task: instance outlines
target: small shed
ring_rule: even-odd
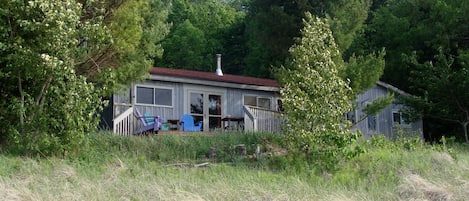
[[[390,138],[395,138],[401,135],[410,136],[418,136],[423,138],[423,124],[421,119],[414,122],[405,122],[402,111],[400,110],[407,106],[400,104],[396,97],[399,96],[408,96],[409,94],[389,84],[379,81],[375,84],[377,85],[358,95],[356,102],[358,104],[356,109],[348,113],[347,118],[355,124],[352,129],[361,131],[365,138],[369,138],[373,135],[384,135]],[[380,97],[386,96],[389,93],[393,93],[395,96],[393,103],[381,111],[379,114],[368,116],[361,110],[373,101]]]

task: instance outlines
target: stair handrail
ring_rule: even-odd
[[[118,134],[129,134],[134,131],[132,131],[133,125],[132,127],[133,120],[132,122],[134,108],[132,106],[125,111],[113,119],[113,133]]]

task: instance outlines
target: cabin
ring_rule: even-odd
[[[161,130],[174,130],[181,131],[180,122],[182,116],[189,113],[197,122],[202,121],[201,131],[205,132],[238,130],[239,131],[256,131],[281,133],[280,127],[283,121],[282,114],[282,109],[279,84],[275,80],[225,74],[221,71],[221,55],[217,55],[217,67],[216,72],[203,72],[187,70],[154,67],[150,71],[150,76],[142,82],[134,83],[128,88],[112,96],[109,106],[103,114],[102,127],[111,128],[115,134],[129,135],[142,126],[135,116],[135,111],[153,116],[159,116],[163,123]],[[409,95],[404,92],[388,84],[378,81],[376,86],[359,95],[357,99],[358,107],[346,115],[349,120],[354,123],[353,130],[360,130],[367,139],[373,135],[382,134],[391,138],[397,137],[400,132],[410,133],[414,135],[422,136],[422,121],[406,123],[400,110],[404,105],[394,103],[375,116],[366,116],[361,110],[378,97],[384,96],[388,93],[396,93],[402,95]]]
[[[123,135],[128,135],[141,126],[133,113],[136,109],[142,114],[147,114],[158,116],[163,120],[163,130],[181,130],[179,121],[184,114],[191,114],[195,120],[203,122],[201,131],[205,132],[233,130],[279,132],[282,121],[278,103],[280,99],[279,86],[275,80],[225,74],[221,70],[221,55],[217,55],[217,72],[202,72],[196,71],[155,67],[151,69],[149,78],[142,82],[134,83],[128,88],[112,96],[109,106],[104,113],[101,123],[102,127],[112,128],[113,132]]]
[[[355,110],[348,113],[347,117],[354,125],[351,130],[360,130],[364,137],[368,139],[373,135],[381,134],[391,138],[395,138],[401,135],[410,136],[417,136],[423,139],[423,124],[421,119],[414,122],[406,122],[401,111],[405,106],[399,103],[396,97],[401,96],[408,96],[409,94],[389,84],[379,81],[378,81],[375,86],[369,89],[363,93],[359,94],[356,101],[357,105]],[[368,116],[361,110],[373,101],[380,97],[387,95],[390,93],[396,94],[393,103],[389,106],[382,110],[379,114]]]

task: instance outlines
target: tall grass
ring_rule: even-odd
[[[366,152],[350,160],[341,162],[334,172],[319,171],[303,160],[306,155],[291,152],[286,155],[265,155],[261,158],[254,157],[257,146],[268,146],[282,147],[282,136],[258,133],[240,134],[216,134],[212,136],[193,135],[189,136],[121,137],[102,133],[90,136],[92,140],[78,153],[69,153],[68,157],[34,158],[26,158],[3,153],[0,157],[0,199],[5,200],[469,200],[469,160],[468,147],[463,145],[454,145],[446,147],[426,145],[413,140],[391,141],[380,138],[369,141],[364,141],[359,144]],[[233,146],[243,144],[247,147],[247,156],[242,156],[235,152]],[[206,152],[215,147],[217,158],[206,158]],[[197,164],[210,164],[204,166],[196,167]]]

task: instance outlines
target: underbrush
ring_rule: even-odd
[[[125,157],[137,158],[147,161],[156,161],[160,163],[177,163],[184,162],[197,163],[210,161],[211,162],[221,162],[225,163],[229,162],[236,163],[243,159],[255,154],[257,148],[266,144],[273,144],[277,145],[282,143],[282,136],[263,133],[248,133],[214,134],[209,136],[196,134],[183,136],[175,135],[161,135],[140,137],[132,136],[117,136],[107,133],[101,133],[94,135],[90,135],[91,138],[87,148],[80,151],[74,158],[78,160],[93,161],[102,161],[108,158]],[[244,153],[239,153],[238,147],[245,149]]]
[[[127,137],[117,136],[106,133],[91,134],[89,143],[80,150],[67,156],[45,158],[41,157],[25,158],[4,153],[0,157],[0,197],[18,196],[20,200],[154,200],[469,200],[469,161],[468,146],[463,144],[445,143],[438,145],[428,145],[415,138],[401,138],[392,140],[382,137],[378,137],[368,140],[358,140],[347,148],[361,150],[359,154],[341,161],[331,170],[316,166],[315,156],[301,150],[286,150],[283,136],[263,133],[234,133],[226,134],[178,136]]]

